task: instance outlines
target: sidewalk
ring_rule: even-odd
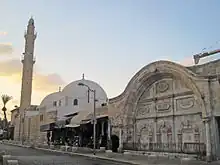
[[[75,156],[73,155],[88,157],[94,159],[100,159],[105,160],[122,163],[134,165],[151,165],[155,164],[160,165],[180,165],[178,164],[185,165],[199,165],[208,164],[205,162],[199,161],[197,160],[177,159],[165,157],[148,156],[144,156],[127,154],[114,153],[108,152],[110,153],[105,152],[101,153],[96,153],[96,155],[94,155],[91,153],[80,153],[63,151],[59,150],[55,150],[43,148],[39,148],[35,147],[34,149],[45,151],[53,152],[71,155],[71,156]],[[10,143],[8,142],[3,142],[3,144],[10,145],[12,145],[22,147],[30,147],[30,146]],[[213,161],[213,165],[217,163],[219,165],[220,165],[220,163],[216,162],[214,163]]]

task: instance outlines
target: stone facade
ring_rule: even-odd
[[[212,156],[217,157],[219,152],[219,140],[217,121],[216,116],[220,115],[219,105],[220,97],[220,87],[218,78],[218,74],[220,71],[220,60],[202,65],[189,67],[185,67],[175,63],[167,61],[157,61],[146,66],[137,73],[131,80],[122,94],[115,98],[109,99],[109,117],[111,121],[112,129],[112,134],[121,135],[121,143],[125,144],[136,144],[136,147],[141,150],[150,150],[152,146],[149,144],[175,144],[175,151],[179,152],[182,148],[183,145],[193,145],[197,144],[197,147],[193,147],[189,150],[199,150],[204,150],[208,159]],[[165,148],[168,152],[170,148]]]

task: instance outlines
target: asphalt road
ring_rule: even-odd
[[[93,160],[95,159],[79,156],[70,156],[58,153],[54,153],[43,151],[37,150],[30,148],[25,148],[13,146],[8,145],[0,144],[0,151],[6,151],[6,153],[15,157],[16,157],[17,160],[19,160],[20,165],[128,165],[126,164],[113,162],[101,160]]]

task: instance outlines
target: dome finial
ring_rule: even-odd
[[[82,75],[82,79],[84,80],[85,79],[84,72]]]

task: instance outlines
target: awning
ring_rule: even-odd
[[[68,122],[68,120],[72,119],[72,116],[68,117],[63,117],[57,121],[55,123],[55,128],[64,128],[66,124],[70,124],[66,122]]]
[[[107,107],[100,107],[102,108],[97,108],[96,111],[96,119],[100,119],[103,118],[108,117],[108,111]],[[93,112],[90,112],[88,116],[82,121],[82,124],[86,124],[92,121],[93,117]]]
[[[106,114],[102,114],[104,115],[100,115],[96,117],[98,119],[108,117],[108,115]]]
[[[54,129],[55,123],[48,123],[50,124],[41,125],[40,128],[40,132],[44,132],[49,131]]]
[[[80,125],[82,121],[83,120],[87,118],[87,116],[92,112],[88,111],[82,111],[78,112],[78,114],[72,118],[69,124],[67,125],[66,126],[66,127],[69,126],[75,127],[80,126]]]
[[[73,124],[69,124],[64,126],[67,128],[75,128],[80,126],[81,125]]]
[[[94,116],[90,114],[86,119],[82,120],[81,124],[87,124],[91,122],[92,122],[93,117]],[[96,119],[100,119],[103,118],[108,117],[107,113],[106,115],[102,115],[96,116]]]

